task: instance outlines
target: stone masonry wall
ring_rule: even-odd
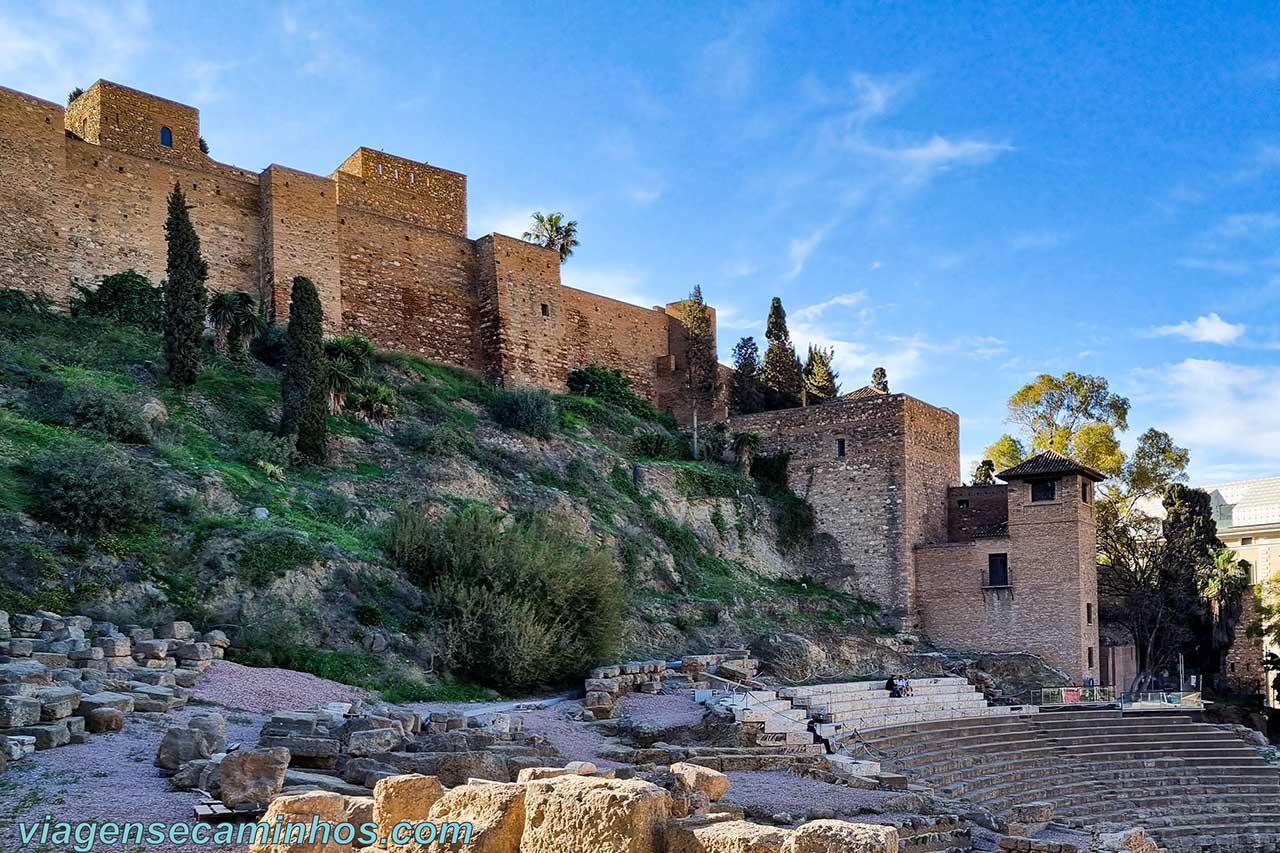
[[[263,292],[272,295],[272,316],[278,319],[287,319],[293,278],[304,275],[315,284],[321,302],[326,332],[333,333],[340,330],[343,304],[339,252],[340,244],[334,186],[328,179],[272,164],[262,173],[260,185],[263,241]]]
[[[63,109],[57,105],[0,87],[0,280],[4,286],[42,293],[64,309],[69,304],[68,255],[65,205]]]
[[[677,348],[683,353],[683,327],[670,309],[648,309],[562,287],[556,253],[500,234],[474,241],[467,239],[466,176],[367,148],[359,148],[327,178],[275,165],[257,173],[218,163],[201,151],[197,109],[106,81],[98,81],[67,108],[0,88],[0,272],[6,285],[46,293],[61,308],[69,307],[72,281],[86,284],[132,267],[158,283],[165,277],[167,197],[176,181],[183,186],[210,271],[208,285],[212,291],[247,291],[269,306],[277,319],[286,318],[293,276],[306,275],[318,285],[327,333],[358,330],[381,346],[488,373],[501,382],[564,389],[567,370],[597,362],[622,371],[642,394],[687,420]]]
[[[1078,683],[1090,675],[1098,679],[1096,553],[1092,505],[1081,502],[1079,476],[1061,477],[1055,501],[1031,503],[1029,483],[1017,481],[1008,486],[1009,536],[918,547],[915,552],[917,595],[923,625],[931,641],[944,647],[995,652],[1031,651],[1069,674]],[[1009,587],[988,587],[988,556],[1002,553],[1008,556]],[[1093,651],[1093,664],[1089,666],[1089,649]]]
[[[761,437],[760,454],[791,453],[787,476],[792,489],[809,500],[816,512],[816,530],[836,544],[840,558],[823,579],[841,581],[858,593],[881,604],[888,619],[902,621],[907,617],[913,583],[912,536],[922,536],[931,541],[945,538],[945,488],[958,482],[958,418],[953,414],[899,393],[841,400],[819,406],[733,417],[728,430],[757,432]],[[839,456],[839,441],[843,440],[844,456]]]

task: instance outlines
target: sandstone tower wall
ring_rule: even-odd
[[[8,285],[45,293],[65,310],[75,283],[86,284],[131,267],[159,282],[164,278],[166,198],[175,182],[182,184],[210,271],[210,290],[254,293],[278,319],[287,314],[292,277],[306,274],[318,287],[328,333],[358,330],[380,345],[486,373],[504,383],[563,389],[568,371],[597,362],[624,372],[653,402],[685,418],[688,408],[679,378],[683,365],[683,327],[670,310],[642,308],[562,286],[557,253],[501,234],[468,240],[466,176],[361,146],[326,178],[274,164],[258,173],[215,162],[202,150],[198,109],[101,80],[66,107],[0,88],[0,271]]]

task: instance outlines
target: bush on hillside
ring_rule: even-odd
[[[263,431],[253,430],[241,435],[235,448],[235,458],[244,464],[253,465],[263,462],[286,469],[296,460],[296,435],[276,436]]]
[[[48,297],[41,293],[29,293],[21,289],[3,288],[0,292],[0,314],[17,315],[29,314],[38,315],[46,315],[52,312],[52,304]]]
[[[100,446],[71,446],[51,450],[29,462],[30,488],[36,503],[38,514],[84,536],[94,537],[107,532],[128,530],[155,517],[157,513],[157,496],[151,480],[131,459],[112,449]]]
[[[593,364],[586,367],[570,371],[567,377],[567,386],[570,393],[595,399],[615,406],[643,419],[655,421],[658,417],[658,412],[650,402],[632,390],[632,382],[619,371],[597,364]]]
[[[28,408],[34,417],[44,422],[77,428],[96,436],[129,443],[144,444],[150,441],[150,431],[139,406],[116,390],[88,384],[70,385],[55,381],[40,384],[28,398]]]
[[[815,513],[811,504],[794,493],[788,484],[787,473],[790,457],[787,452],[771,455],[757,455],[751,461],[750,474],[757,483],[761,493],[775,501],[777,509],[775,516],[778,529],[778,543],[781,550],[785,552],[802,543],[811,536],[815,523]]]
[[[409,419],[398,424],[393,434],[393,439],[397,445],[406,450],[419,451],[429,455],[442,456],[449,455],[462,448],[462,438],[456,430],[447,425],[428,424],[416,419]]]
[[[284,365],[286,354],[287,324],[276,322],[270,322],[262,333],[256,336],[251,340],[249,350],[254,357],[271,367],[279,369]]]
[[[613,654],[621,617],[622,597],[620,571],[611,554],[585,545],[564,517],[543,511],[512,521],[488,507],[474,506],[454,512],[439,521],[428,520],[420,509],[402,509],[392,523],[388,542],[394,561],[427,592],[442,630],[443,651],[454,676],[502,689],[523,690],[563,683],[580,677],[587,668]]]
[[[555,431],[559,424],[559,413],[555,401],[549,392],[541,389],[519,388],[496,392],[490,405],[491,414],[500,425],[506,428],[521,431],[536,437],[547,437]]]
[[[636,434],[631,440],[629,446],[630,453],[634,456],[641,458],[660,460],[675,460],[684,459],[689,456],[689,451],[683,440],[665,431],[654,431]]]
[[[164,312],[163,288],[153,284],[148,278],[135,270],[128,270],[105,277],[93,289],[77,284],[71,302],[71,312],[73,316],[88,316],[108,319],[154,332],[160,331],[163,326]]]

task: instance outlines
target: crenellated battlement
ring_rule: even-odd
[[[470,240],[467,231],[467,180],[464,174],[361,146],[326,177],[275,164],[257,172],[217,162],[203,149],[198,108],[100,79],[65,107],[0,87],[0,265],[4,284],[41,292],[65,309],[72,287],[132,267],[158,282],[165,276],[165,201],[175,182],[182,183],[208,264],[212,291],[248,291],[283,317],[293,276],[306,274],[317,284],[329,333],[358,330],[381,346],[488,373],[503,382],[563,389],[568,371],[597,362],[620,370],[656,403],[683,419],[691,416],[680,384],[684,331],[675,311],[634,306],[562,286],[557,253],[501,234]]]

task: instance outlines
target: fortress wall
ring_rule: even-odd
[[[0,282],[0,286],[19,288],[44,294],[64,309],[69,304],[68,257],[64,181],[65,172],[63,109],[57,105],[0,87]]]
[[[165,163],[202,170],[210,159],[199,148],[200,129],[198,112],[195,108],[110,82],[99,81],[68,106],[66,128],[80,138],[93,144],[142,157],[157,159]],[[172,145],[161,145],[161,128],[169,128]]]
[[[272,316],[280,321],[288,318],[293,277],[306,276],[316,285],[323,312],[325,332],[332,334],[341,330],[343,315],[342,283],[339,256],[340,242],[335,186],[330,179],[275,165],[263,171],[260,180],[261,191],[263,258],[262,268],[263,292],[272,296]]]
[[[631,380],[637,393],[648,398],[654,398],[657,392],[656,359],[667,351],[669,317],[660,310],[646,309],[606,297],[563,286],[561,292],[565,321],[567,365],[570,370],[596,363],[618,370]]]
[[[429,166],[413,161],[361,147],[330,176],[337,182],[339,205],[371,212],[462,238],[467,235],[466,175]]]
[[[98,146],[68,137],[65,149],[70,278],[83,283],[133,267],[158,283],[166,277],[166,248],[164,226],[167,215],[167,196],[180,179],[209,269],[208,288],[216,292],[241,290],[261,297],[259,269],[262,233],[260,196],[256,179],[246,173],[199,171]]]
[[[908,475],[906,465],[907,423],[904,410],[911,399],[900,393],[862,397],[815,406],[732,417],[728,423],[729,432],[748,431],[761,435],[760,454],[791,453],[787,476],[792,490],[811,502],[816,514],[816,533],[828,535],[839,551],[839,562],[830,566],[822,581],[844,583],[863,597],[880,603],[889,619],[901,621],[907,614],[910,560],[903,561],[912,544],[908,539],[909,518]],[[844,457],[838,455],[838,440],[844,439]]]
[[[903,565],[911,567],[914,561],[913,548],[916,544],[934,544],[946,542],[948,538],[947,500],[949,487],[961,484],[959,454],[959,418],[954,412],[928,404],[910,397],[903,398],[906,507],[902,556]],[[908,596],[911,610],[915,610],[915,573],[909,570],[906,574]]]
[[[564,310],[560,280],[560,258],[555,251],[499,234],[492,234],[477,241],[481,342],[485,352],[487,373],[508,385],[528,385],[559,389],[565,386],[567,371]]]
[[[477,328],[479,307],[474,283],[477,269],[476,247],[473,242],[437,231],[391,220],[357,209],[339,208],[339,225],[341,253],[342,326],[361,332],[382,347],[416,353],[430,359],[477,370],[483,369]]]

